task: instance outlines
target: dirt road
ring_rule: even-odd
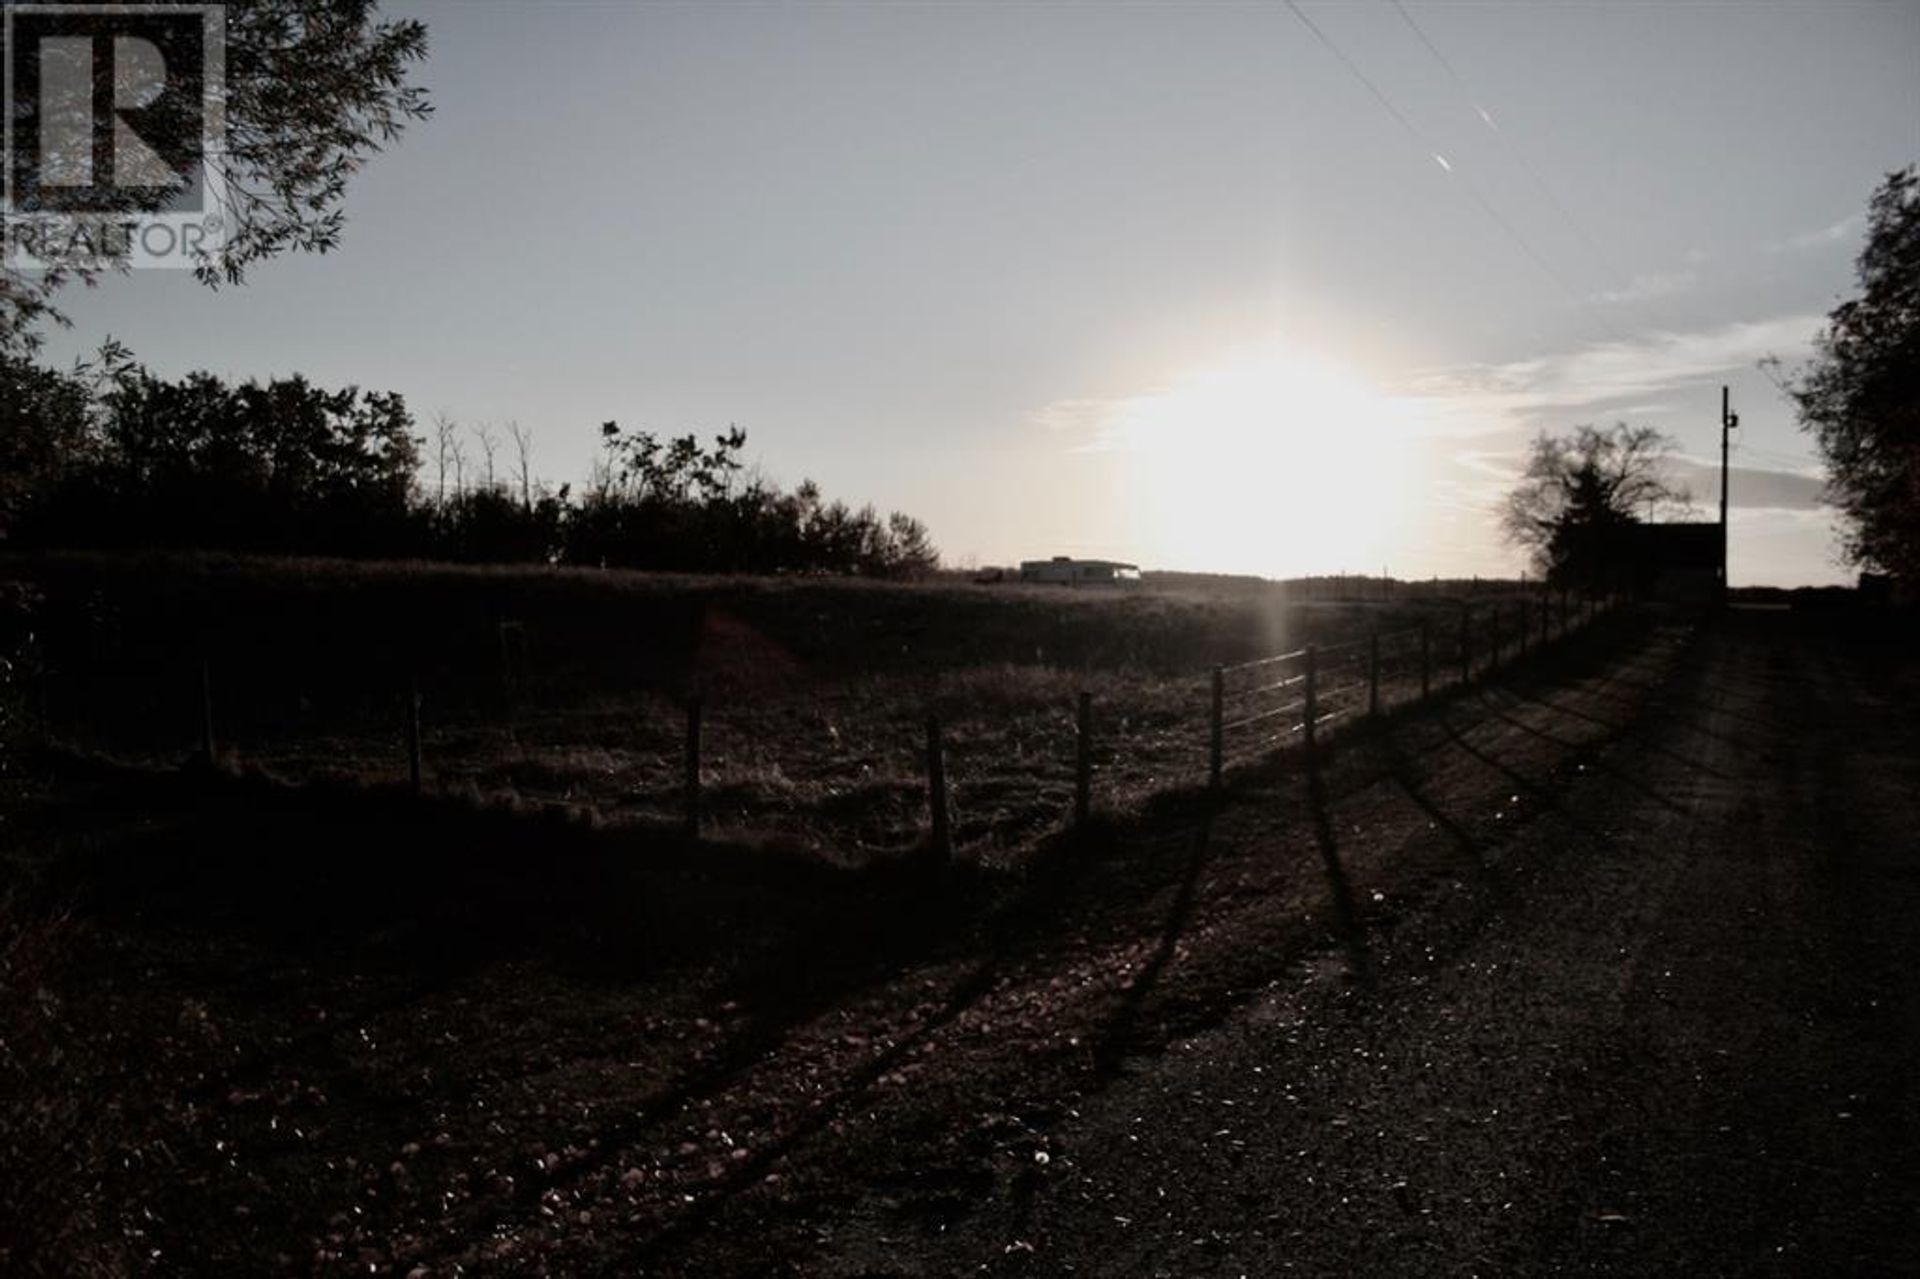
[[[13,816],[13,845],[46,858],[63,908],[8,1068],[33,1087],[12,1130],[39,1240],[11,1259],[26,1272],[312,1273],[945,1275],[950,1274],[1920,1274],[1920,713],[1920,661],[1895,638],[1778,612],[1715,619],[1629,621],[1344,743],[1312,774],[1287,765],[1239,777],[1225,802],[1175,801],[1042,860],[1023,877],[960,877],[935,888],[663,856],[611,831],[250,790],[182,798],[178,780],[55,794]]]
[[[1911,669],[1888,651],[1784,614],[1738,614],[1698,632],[1683,622],[1656,628],[1631,660],[1565,689],[1519,682],[1439,713],[1440,736],[1423,759],[1407,759],[1406,733],[1384,743],[1387,778],[1354,777],[1344,798],[1310,797],[1325,874],[1317,905],[1338,938],[1195,1032],[1139,1046],[1039,1106],[1000,1172],[991,1210],[928,1222],[907,1210],[874,1216],[874,1189],[850,1197],[807,1255],[776,1254],[801,1269],[827,1273],[1338,1274],[1920,1274],[1920,928],[1920,732]],[[1180,987],[1189,931],[1234,922],[1199,906],[1209,888],[1189,881],[1189,901],[1169,906],[1166,988]],[[1218,866],[1264,837],[1257,796],[1212,827]],[[738,1256],[710,1233],[671,1262]],[[751,1231],[775,1219],[743,1212],[737,1223]]]
[[[1133,1070],[1050,1134],[1046,1176],[995,1265],[1099,1274],[1920,1274],[1920,1004],[1914,964],[1920,959],[1920,729],[1912,704],[1856,649],[1786,615],[1738,616],[1700,636],[1657,690],[1644,720],[1603,747],[1505,849],[1485,904],[1411,920],[1374,942],[1373,976],[1316,999],[1284,991]]]

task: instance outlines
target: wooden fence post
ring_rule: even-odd
[[[1423,618],[1420,627],[1420,697],[1423,702],[1429,697],[1431,685],[1431,620]]]
[[[1088,821],[1090,812],[1091,758],[1092,753],[1091,732],[1091,694],[1082,690],[1078,695],[1076,734],[1075,785],[1074,821],[1076,825],[1083,825]]]
[[[697,690],[689,696],[686,709],[684,776],[685,824],[688,839],[699,840],[701,826],[701,768],[703,697]]]
[[[1524,594],[1517,603],[1518,632],[1516,639],[1516,659],[1525,657],[1530,647],[1532,619],[1530,608]]]
[[[1317,698],[1317,653],[1314,645],[1306,645],[1304,657],[1304,671],[1305,745],[1309,760],[1314,755],[1316,741],[1316,721],[1318,717]]]
[[[409,785],[411,794],[418,798],[422,789],[422,754],[421,701],[416,674],[409,674],[406,705],[407,723],[407,743],[409,771]]]
[[[1496,600],[1491,604],[1488,631],[1489,656],[1487,670],[1491,672],[1499,667],[1501,660],[1501,608]]]
[[[1377,628],[1370,634],[1369,659],[1368,717],[1377,717],[1379,712],[1380,636]]]
[[[930,854],[942,867],[951,861],[952,849],[947,787],[940,719],[936,713],[929,713],[926,723],[928,786],[928,798],[930,813]]]
[[[202,709],[201,738],[201,761],[209,771],[214,767],[217,759],[217,743],[215,735],[212,688],[211,684],[210,661],[203,656],[200,674],[200,685]]]
[[[1211,676],[1209,759],[1209,788],[1216,790],[1221,786],[1223,760],[1224,671],[1222,667],[1214,666]]]
[[[1463,604],[1461,609],[1459,645],[1459,667],[1460,683],[1464,685],[1470,681],[1471,670],[1470,649],[1470,628],[1471,606]]]
[[[1562,637],[1566,634],[1568,626],[1568,589],[1564,586],[1560,589],[1559,598],[1559,632]]]

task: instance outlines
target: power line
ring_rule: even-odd
[[[1539,192],[1556,211],[1592,255],[1608,277],[1625,290],[1630,283],[1519,148],[1513,142],[1466,83],[1463,78],[1399,0],[1389,0],[1395,10],[1445,72],[1456,88],[1488,129],[1500,140],[1502,147],[1528,177]]]
[[[1760,460],[1772,462],[1778,465],[1790,465],[1805,468],[1824,468],[1825,463],[1816,457],[1767,448],[1737,441],[1732,448],[1736,456],[1744,454]]]
[[[1287,7],[1329,53],[1333,55],[1399,125],[1421,151],[1431,157],[1443,171],[1454,177],[1481,211],[1501,229],[1523,254],[1578,305],[1592,313],[1591,303],[1563,277],[1487,199],[1467,175],[1456,168],[1394,104],[1370,77],[1316,24],[1305,14],[1294,0],[1286,0]],[[1627,340],[1600,316],[1594,316],[1617,342]]]
[[[1424,150],[1440,163],[1441,167],[1450,171],[1450,167],[1442,156],[1429,145],[1423,136],[1374,83],[1299,7],[1295,0],[1286,0],[1287,6],[1329,52],[1333,54],[1415,141]]]

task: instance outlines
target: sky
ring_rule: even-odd
[[[921,516],[950,565],[990,565],[1055,554],[1106,556],[1157,568],[1274,574],[1387,571],[1402,577],[1514,574],[1525,557],[1501,539],[1494,512],[1535,432],[1628,420],[1670,433],[1704,518],[1716,507],[1721,385],[1738,411],[1729,574],[1734,584],[1847,581],[1810,444],[1758,360],[1804,361],[1826,312],[1851,293],[1867,198],[1883,176],[1920,158],[1920,6],[1909,4],[1391,4],[396,4],[385,10],[428,23],[433,114],[354,179],[340,248],[257,265],[244,286],[211,291],[179,272],[139,271],[62,300],[76,325],[49,344],[64,359],[117,337],[160,374],[287,375],[403,393],[418,419],[532,432],[535,473],[556,484],[586,477],[604,420],[669,434],[740,427],[765,478]]]

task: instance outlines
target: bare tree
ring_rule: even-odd
[[[1665,463],[1676,442],[1654,428],[1617,424],[1608,431],[1584,424],[1567,436],[1537,435],[1519,483],[1508,495],[1501,519],[1508,540],[1530,551],[1535,567],[1551,580],[1591,582],[1603,572],[1621,527],[1640,522],[1637,513],[1644,509],[1650,517],[1663,510],[1685,509],[1691,502],[1689,491],[1666,476]]]
[[[445,504],[447,493],[446,483],[449,464],[455,458],[457,447],[457,424],[450,414],[443,410],[436,413],[433,418],[437,475],[437,499],[441,506]]]
[[[530,467],[532,441],[530,433],[515,419],[508,422],[507,431],[515,449],[517,469],[523,508],[528,511],[532,510]]]
[[[496,487],[495,464],[498,436],[491,424],[482,423],[475,426],[472,430],[482,452],[485,468],[485,489],[490,492]]]

